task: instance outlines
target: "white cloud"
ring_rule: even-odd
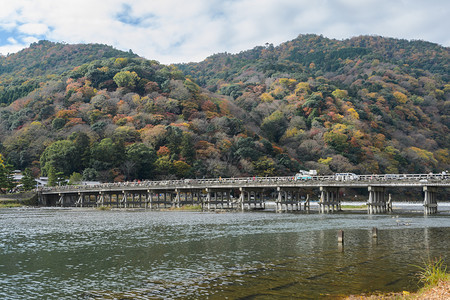
[[[449,15],[450,2],[443,0],[412,0],[408,1],[396,0],[259,0],[192,0],[188,2],[179,0],[111,0],[107,1],[93,0],[24,0],[12,1],[0,0],[2,9],[0,13],[0,30],[11,32],[16,42],[9,45],[0,45],[0,51],[19,49],[20,45],[24,47],[32,40],[44,36],[49,40],[73,43],[101,43],[108,44],[123,50],[131,49],[139,55],[166,63],[199,61],[214,53],[223,52],[239,52],[267,42],[277,44],[295,38],[298,34],[309,33],[323,34],[328,37],[341,39],[363,34],[371,34],[410,39],[422,39],[450,46],[450,40],[447,30],[450,26]]]
[[[20,32],[29,35],[43,35],[47,33],[49,28],[48,27],[47,25],[40,23],[29,23],[18,26],[18,30]]]

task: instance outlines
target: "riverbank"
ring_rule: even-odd
[[[417,292],[412,293],[405,291],[397,293],[382,294],[374,295],[352,295],[344,299],[347,300],[354,300],[358,299],[363,300],[400,300],[445,300],[450,299],[450,279],[440,281],[436,286],[435,286],[422,289]]]
[[[373,295],[359,295],[355,296],[353,295],[346,298],[350,300],[357,299],[383,299],[392,300],[396,299],[415,300],[442,300],[450,299],[450,273],[447,273],[447,267],[442,258],[428,262],[425,266],[420,268],[421,270],[418,274],[419,283],[425,284],[425,286],[418,291],[413,293],[407,291],[403,291],[399,293],[393,293]]]
[[[38,204],[37,201],[37,195],[34,191],[30,191],[28,192],[12,193],[4,194],[0,194],[0,208],[16,207],[25,206],[35,206]]]

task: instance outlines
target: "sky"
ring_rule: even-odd
[[[213,54],[225,52],[236,53],[269,43],[276,45],[294,39],[300,34],[320,34],[327,38],[344,39],[362,35],[375,35],[413,40],[423,40],[436,43],[446,47],[450,47],[450,1],[446,0],[184,0],[0,0],[0,53],[4,55],[17,52],[42,39],[70,44],[83,43],[98,43],[110,45],[121,50],[130,50],[143,57],[156,60],[164,64],[201,61]]]

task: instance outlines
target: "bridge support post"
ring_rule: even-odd
[[[241,186],[239,189],[240,193],[239,199],[239,203],[242,213],[244,210],[244,203],[245,197],[244,193],[246,192],[244,190]]]
[[[180,207],[181,197],[179,189],[175,189],[176,194],[175,201],[175,207],[179,208]]]
[[[424,213],[425,215],[436,214],[437,212],[437,199],[436,195],[437,189],[436,187],[425,186],[423,187],[424,195]]]
[[[368,209],[368,214],[372,214],[385,213],[387,210],[387,205],[385,197],[385,187],[376,187],[370,186],[368,187],[369,195],[369,199],[367,203]]]
[[[79,203],[81,208],[82,207],[83,207],[84,198],[84,194],[80,192],[79,195],[79,197],[76,203],[76,207]]]
[[[127,199],[128,195],[126,191],[123,191],[123,197],[121,201],[122,202],[124,203],[124,208],[127,208]]]
[[[104,196],[103,192],[99,192],[99,198],[96,202],[98,208],[99,203],[101,206],[104,206]]]
[[[326,213],[332,212],[337,211],[341,209],[341,202],[339,198],[339,187],[325,187],[321,186],[320,189],[321,194],[319,202],[320,212],[323,213],[328,212]]]
[[[283,207],[281,207],[282,203],[281,205],[282,199],[281,188],[279,187],[277,187],[277,198],[275,202],[276,206],[276,213],[280,213],[281,212],[281,208]]]

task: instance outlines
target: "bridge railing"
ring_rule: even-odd
[[[327,175],[317,176],[311,176],[307,178],[298,179],[294,176],[264,177],[257,177],[217,178],[188,179],[170,180],[151,181],[147,180],[143,181],[124,182],[114,183],[105,183],[97,185],[72,185],[53,187],[46,187],[40,190],[44,192],[51,192],[64,191],[102,189],[139,188],[166,187],[180,187],[205,188],[211,186],[223,185],[224,187],[233,185],[248,184],[266,184],[270,185],[300,182],[316,183],[327,182],[365,183],[402,182],[417,182],[421,183],[449,181],[450,184],[450,174],[446,173],[438,174],[381,174],[346,176]]]

